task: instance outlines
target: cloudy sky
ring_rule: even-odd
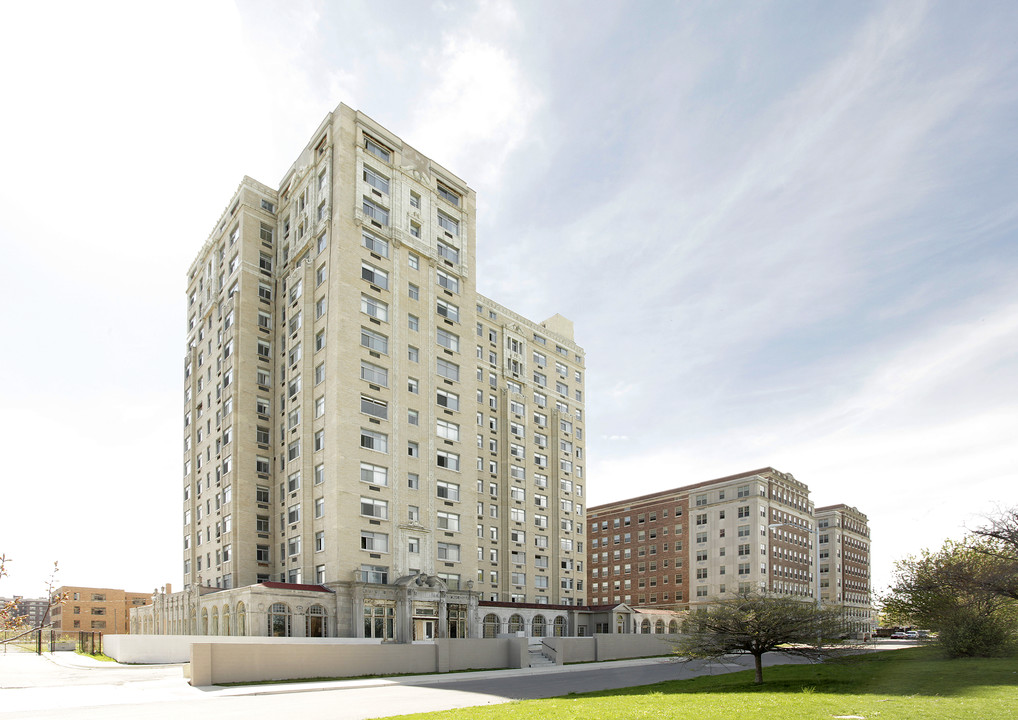
[[[537,321],[558,312],[572,319],[587,354],[589,501],[595,504],[766,466],[790,472],[810,486],[816,504],[848,503],[871,518],[875,588],[886,586],[894,560],[979,524],[982,515],[1018,502],[1018,5],[1010,2],[430,2],[202,2],[193,3],[4,3],[0,35],[0,262],[6,271],[3,369],[0,551],[14,559],[0,593],[37,595],[54,559],[65,583],[147,589],[180,580],[180,419],[185,272],[244,174],[274,186],[328,111],[341,101],[367,114],[468,181],[478,194],[478,286],[483,293]]]

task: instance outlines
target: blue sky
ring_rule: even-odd
[[[537,320],[559,312],[573,320],[588,359],[588,496],[594,504],[771,465],[806,481],[817,504],[848,502],[871,517],[875,588],[887,584],[892,561],[980,523],[980,515],[1017,504],[1018,358],[1018,116],[1017,7],[1012,3],[347,2],[274,2],[10,6],[0,34],[0,90],[3,98],[0,257],[7,272],[8,350],[2,357],[5,508],[0,513],[0,549],[14,559],[0,592],[34,594],[53,559],[61,559],[63,582],[143,589],[179,581],[180,376],[185,272],[243,174],[275,185],[326,113],[342,101],[366,113],[468,181],[478,194],[478,287],[491,298]]]

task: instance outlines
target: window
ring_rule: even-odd
[[[441,346],[453,351],[458,352],[459,350],[459,337],[454,334],[440,328],[436,330],[437,336],[437,343]]]
[[[364,531],[360,531],[360,545],[361,549],[373,552],[388,552],[388,535],[383,533]]]
[[[419,361],[419,353],[418,348],[412,346],[408,346],[408,357],[409,361],[415,363]]]
[[[383,453],[387,453],[387,435],[371,430],[365,429],[361,429],[360,438],[360,443],[361,447]]]
[[[439,182],[437,185],[437,191],[440,197],[455,206],[459,206],[460,202],[460,196]]]
[[[388,305],[382,301],[367,295],[361,295],[361,311],[371,317],[383,322],[388,322]]]
[[[379,204],[365,197],[362,200],[362,210],[364,214],[377,224],[384,226],[389,224],[389,211]]]
[[[389,180],[372,169],[365,165],[363,172],[363,177],[366,183],[385,194],[389,194]]]
[[[380,334],[362,327],[361,332],[361,345],[373,351],[384,354],[388,353],[388,340],[386,336]]]
[[[452,292],[459,292],[459,280],[455,277],[441,270],[437,270],[437,281],[440,286]]]
[[[360,462],[360,477],[361,481],[374,485],[383,486],[387,486],[387,468],[367,463]]]
[[[314,451],[316,452],[321,451],[324,447],[324,430],[320,430],[315,432],[313,440]]]
[[[437,373],[441,376],[450,380],[459,381],[459,366],[444,359],[440,358],[436,360],[437,369]]]
[[[287,554],[292,556],[300,554],[301,542],[300,536],[296,536],[288,539],[287,548]]]
[[[383,257],[389,257],[389,245],[387,241],[364,231],[362,234],[362,243],[365,248],[376,255]]]
[[[408,488],[416,490],[419,489],[419,475],[416,473],[408,473]]]
[[[437,244],[438,255],[443,258],[454,263],[459,263],[459,251],[455,247],[439,241]]]
[[[314,411],[315,415],[315,419],[323,416],[325,411],[325,396],[321,396],[315,399],[315,407]]]
[[[439,419],[436,422],[437,425],[436,430],[438,436],[447,440],[458,441],[460,437],[459,433],[460,429],[458,424]]]
[[[440,211],[437,214],[439,226],[444,230],[454,236],[458,235],[459,231],[459,221],[453,218]]]
[[[373,397],[368,397],[362,394],[360,397],[360,411],[371,416],[385,420],[389,420],[389,405],[383,400],[378,400]]]
[[[324,517],[325,507],[325,503],[324,498],[316,498],[314,502],[314,518],[320,518]]]
[[[416,333],[419,329],[419,319],[417,316],[410,314],[408,317],[408,329]]]
[[[361,277],[376,287],[383,289],[388,289],[388,273],[365,262],[362,262],[362,268]]]
[[[388,568],[383,566],[361,565],[360,568],[361,581],[367,583],[386,584],[388,576]]]
[[[437,389],[436,403],[440,406],[453,410],[459,410],[459,395],[441,389]]]
[[[361,496],[360,501],[360,515],[380,519],[388,519],[388,505],[387,501],[374,498],[369,498]]]
[[[374,156],[387,163],[390,162],[391,155],[391,151],[380,143],[365,135],[365,149]]]
[[[436,454],[436,465],[439,467],[458,471],[460,467],[458,454],[447,452],[439,449]]]
[[[410,299],[415,300],[419,300],[419,288],[417,285],[410,283],[408,286],[408,295]]]
[[[327,277],[327,273],[325,264],[324,263],[320,266],[319,266],[316,272],[316,287],[322,285],[325,281]]]
[[[321,350],[325,347],[326,341],[326,335],[324,329],[316,333],[315,338],[315,353]]]
[[[460,488],[458,484],[441,481],[437,481],[436,486],[436,493],[437,497],[447,500],[454,501],[458,501],[460,498]]]
[[[457,514],[439,511],[437,514],[437,527],[446,531],[457,532],[460,528],[460,516]]]
[[[363,360],[361,362],[361,379],[379,386],[388,387],[388,370]]]
[[[453,321],[459,321],[459,308],[455,305],[449,303],[438,298],[436,310],[437,314]]]
[[[413,458],[419,457],[419,444],[416,442],[410,441],[412,442],[408,442],[408,456]]]

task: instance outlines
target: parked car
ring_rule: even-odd
[[[907,639],[908,636],[906,632],[902,631],[897,631],[892,633],[890,637],[892,639]]]
[[[907,639],[917,639],[920,637],[918,632],[916,631],[906,631],[905,635]]]

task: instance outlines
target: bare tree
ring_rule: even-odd
[[[0,631],[13,629],[20,624],[20,617],[16,615],[17,609],[17,599],[13,599],[0,605]],[[4,554],[0,554],[0,579],[8,575],[6,568],[6,563],[10,561]]]
[[[755,683],[763,683],[762,658],[765,653],[777,650],[818,660],[830,655],[841,642],[845,627],[839,610],[816,607],[813,603],[784,596],[774,596],[745,592],[734,597],[715,600],[707,607],[693,611],[686,620],[681,638],[675,642],[675,653],[686,660],[701,659],[717,661],[730,654],[748,654],[753,656],[755,665]]]
[[[973,535],[974,542],[970,542],[970,547],[977,552],[993,560],[983,573],[983,579],[989,589],[999,594],[1014,600],[1018,600],[1018,508],[1013,508],[989,517],[988,524],[974,530]]]

